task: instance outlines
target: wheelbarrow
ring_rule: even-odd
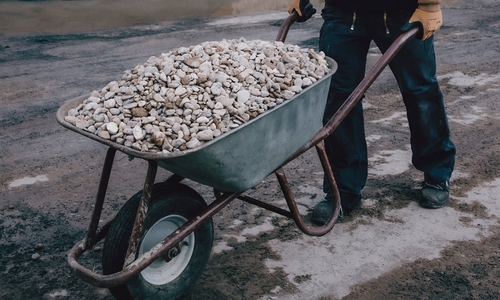
[[[76,127],[64,120],[69,110],[78,106],[88,95],[69,100],[60,107],[57,113],[57,120],[62,126],[108,146],[94,208],[86,236],[71,249],[67,258],[69,266],[76,276],[95,286],[109,288],[113,296],[119,299],[183,299],[189,295],[196,282],[201,276],[210,257],[214,236],[212,217],[236,198],[292,219],[301,231],[310,236],[322,236],[331,231],[341,212],[340,198],[337,186],[322,141],[332,133],[405,43],[418,34],[418,28],[413,28],[398,38],[372,68],[363,80],[340,108],[323,127],[322,120],[331,78],[337,67],[336,62],[327,57],[331,72],[290,100],[260,115],[254,119],[197,148],[173,153],[156,153],[142,152],[118,144]],[[300,213],[282,167],[315,146],[315,148],[334,198],[334,208],[331,218],[322,226],[318,227],[308,224]],[[98,227],[116,150],[133,157],[147,160],[148,167],[143,189],[129,199],[110,222]],[[276,175],[289,210],[246,196],[244,192],[256,186],[272,173]],[[92,248],[104,238],[102,274],[93,271],[78,262],[83,253]],[[199,193],[181,182],[185,178],[213,188],[215,199],[208,205]],[[295,11],[283,22],[276,40],[284,42],[290,26],[299,18]],[[158,165],[173,174],[164,181],[155,183]]]

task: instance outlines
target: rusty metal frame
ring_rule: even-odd
[[[281,25],[276,38],[276,41],[284,42],[287,36],[290,26],[297,21],[299,17],[298,13],[294,10],[293,13],[288,16],[284,21],[282,25]]]
[[[274,172],[277,178],[289,209],[288,211],[265,202],[243,195],[237,198],[241,200],[289,218],[293,219],[298,228],[304,233],[311,236],[321,236],[326,234],[332,230],[339,216],[341,207],[340,202],[340,195],[330,166],[328,162],[323,142],[320,142],[315,145],[321,164],[334,197],[334,204],[332,214],[327,222],[323,226],[319,227],[311,226],[305,221],[300,213],[293,195],[290,185],[287,180],[282,166]]]
[[[81,279],[95,286],[108,288],[124,284],[132,277],[136,275],[180,242],[205,221],[218,212],[232,201],[238,197],[242,193],[223,193],[204,210],[199,215],[183,224],[180,228],[154,247],[136,259],[135,258],[138,244],[142,234],[143,224],[146,215],[151,194],[156,175],[157,165],[155,161],[148,160],[148,170],[139,207],[137,212],[126,258],[126,262],[123,269],[119,272],[107,275],[101,275],[79,264],[78,261],[82,254],[88,250],[105,237],[109,229],[112,220],[108,222],[100,228],[97,227],[103,206],[104,198],[109,180],[114,156],[116,150],[109,147],[106,157],[102,173],[94,211],[86,238],[77,243],[68,253],[67,260],[71,270]],[[180,182],[183,178],[175,174],[164,182]]]
[[[129,248],[127,252],[127,262],[122,271],[108,275],[98,274],[78,263],[78,258],[98,242],[105,237],[110,226],[111,220],[99,229],[98,226],[108,185],[116,149],[110,147],[107,152],[101,176],[94,210],[86,237],[75,245],[69,252],[67,260],[72,271],[83,280],[95,286],[102,287],[112,287],[126,283],[130,278],[136,275],[194,231],[198,226],[237,198],[293,219],[301,231],[309,235],[324,235],[332,229],[338,217],[340,210],[340,196],[324,149],[323,140],[331,134],[338,126],[405,43],[418,34],[418,28],[414,27],[406,33],[402,34],[382,56],[350,96],[314,138],[300,149],[280,166],[275,172],[288,205],[289,211],[274,206],[242,195],[242,192],[234,193],[223,193],[215,191],[216,199],[203,211],[196,217],[188,221],[175,232],[170,235],[150,250],[134,260],[139,239],[142,232],[142,224],[145,217],[157,171],[157,162],[148,159],[148,170],[139,207],[136,218]],[[335,199],[334,211],[328,222],[323,227],[312,227],[305,223],[300,214],[282,167],[313,147],[316,147],[322,166]],[[165,182],[180,182],[183,178],[177,175],[173,175]],[[286,37],[286,31],[280,35]],[[292,14],[289,18],[294,23]]]
[[[107,152],[101,176],[96,202],[86,238],[76,244],[68,253],[68,263],[73,272],[80,278],[94,286],[103,287],[112,287],[126,283],[130,278],[136,275],[180,242],[202,223],[213,216],[232,201],[237,198],[293,219],[299,228],[306,234],[317,236],[327,234],[333,227],[339,214],[340,204],[335,205],[334,213],[328,222],[323,227],[313,227],[306,224],[301,216],[295,201],[289,184],[282,168],[278,168],[275,172],[288,205],[289,211],[274,206],[258,200],[242,195],[242,192],[234,193],[223,193],[215,191],[216,198],[207,208],[194,218],[188,221],[175,232],[168,236],[164,240],[147,252],[135,259],[138,245],[142,234],[143,224],[147,211],[157,171],[157,165],[155,161],[148,160],[148,170],[139,206],[136,215],[123,270],[109,275],[102,275],[84,267],[77,261],[83,253],[90,249],[98,242],[105,237],[110,227],[111,221],[98,229],[98,225],[110,176],[116,149],[110,147]],[[323,144],[319,143],[316,147],[326,175],[336,195],[337,203],[341,203],[331,170],[329,166]],[[179,182],[183,180],[181,176],[174,174],[165,181],[166,183],[173,182]]]

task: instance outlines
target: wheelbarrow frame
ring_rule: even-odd
[[[341,211],[340,196],[324,147],[323,140],[333,133],[334,131],[380,74],[404,45],[408,41],[417,35],[419,31],[418,27],[414,27],[399,37],[379,59],[352,93],[338,110],[313,138],[282,163],[274,172],[284,195],[289,211],[245,195],[241,192],[224,192],[213,189],[216,199],[211,203],[195,218],[189,220],[158,244],[139,257],[135,259],[143,227],[159,163],[153,159],[148,159],[148,169],[125,260],[124,268],[119,272],[107,275],[99,274],[81,265],[78,260],[86,251],[90,249],[105,237],[113,220],[108,221],[105,225],[99,227],[99,223],[116,151],[121,149],[117,147],[110,146],[107,151],[102,171],[94,208],[86,236],[69,251],[67,258],[68,264],[75,275],[94,286],[107,288],[122,285],[139,273],[178,244],[204,222],[210,218],[234,200],[238,199],[292,219],[303,233],[313,236],[322,236],[331,231],[335,224]],[[284,172],[283,167],[313,147],[315,147],[327,180],[334,197],[334,207],[332,215],[328,221],[321,227],[312,226],[305,222],[299,211],[290,186]],[[294,12],[285,20],[278,33],[277,41],[284,41],[290,27],[298,18],[298,14]],[[177,183],[183,180],[183,176],[173,174],[164,183]],[[58,122],[63,122],[58,115]]]

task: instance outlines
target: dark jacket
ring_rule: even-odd
[[[418,6],[418,0],[325,0],[325,7],[333,7],[340,8],[348,10],[357,11],[400,11],[404,10],[409,11],[414,11]]]

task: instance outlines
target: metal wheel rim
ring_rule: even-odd
[[[161,257],[154,262],[141,272],[142,277],[148,282],[155,285],[164,285],[176,279],[181,274],[188,264],[193,254],[195,243],[195,234],[193,232],[180,242],[179,245],[181,249],[181,252],[171,260],[167,262]],[[179,215],[169,215],[157,221],[147,232],[144,237],[138,250],[140,255],[148,251],[166,237],[176,230],[188,220]]]

